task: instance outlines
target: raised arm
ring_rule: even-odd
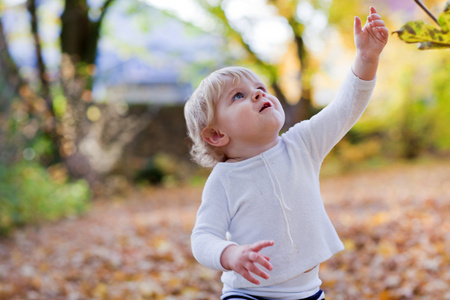
[[[359,17],[355,17],[354,28],[356,49],[356,53],[352,67],[352,71],[347,75],[338,92],[334,100],[320,112],[307,121],[300,124],[300,128],[305,129],[299,131],[301,136],[309,146],[311,155],[316,161],[321,162],[327,154],[336,144],[351,128],[361,116],[368,103],[374,87],[376,74],[380,55],[388,39],[388,31],[380,16],[376,12],[375,8],[371,7],[367,22],[362,29],[361,25],[361,21]]]
[[[359,17],[355,17],[354,22],[354,36],[356,48],[357,49],[354,61],[352,67],[352,69],[356,76],[363,80],[371,80],[375,78],[379,60],[379,56],[387,43],[389,34],[389,30],[385,27],[385,23],[374,7],[371,7],[369,16],[367,17],[367,21],[363,28],[362,27],[361,19]]]

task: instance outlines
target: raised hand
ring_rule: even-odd
[[[357,51],[359,51],[362,59],[367,62],[372,62],[379,59],[378,58],[380,54],[387,43],[389,34],[389,32],[385,25],[385,22],[381,18],[374,7],[370,7],[370,13],[368,17],[367,16],[367,21],[363,28],[360,26],[362,25],[360,17],[355,17],[354,28],[355,42]]]
[[[221,257],[221,264],[225,269],[232,270],[238,273],[246,279],[251,282],[258,285],[261,283],[250,274],[253,273],[261,278],[268,279],[269,275],[258,267],[256,263],[262,266],[269,271],[273,268],[269,261],[270,258],[258,252],[266,247],[272,246],[274,245],[274,241],[263,240],[250,245],[244,245],[240,246],[236,245],[231,245],[224,250]]]

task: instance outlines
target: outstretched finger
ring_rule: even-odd
[[[258,252],[264,248],[267,247],[275,245],[273,240],[261,240],[263,241],[259,241],[251,245],[250,249],[253,251]]]
[[[354,22],[354,32],[355,36],[359,35],[362,31],[362,23],[360,18],[356,16],[355,15]]]
[[[370,13],[370,14],[374,14],[377,13],[376,9],[374,7],[370,7],[370,11],[369,9]]]

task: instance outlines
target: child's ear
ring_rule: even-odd
[[[221,147],[226,145],[229,141],[229,137],[225,134],[214,128],[210,127],[207,127],[202,130],[202,136],[205,141],[209,144],[216,147]]]

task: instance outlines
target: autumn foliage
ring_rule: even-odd
[[[416,0],[416,1],[431,17],[435,21],[436,25],[433,26],[422,21],[411,21],[406,24],[399,30],[394,32],[398,34],[399,38],[407,43],[418,43],[419,49],[423,50],[432,49],[450,48],[450,1],[446,2],[444,10],[437,18],[433,15],[429,11],[421,2]]]
[[[218,272],[201,267],[192,257],[189,238],[201,196],[201,187],[180,187],[171,189],[155,188],[137,191],[126,200],[120,199],[96,202],[91,212],[83,217],[16,231],[11,237],[0,240],[0,299],[219,299],[221,287]],[[438,163],[394,166],[377,170],[323,178],[321,188],[327,210],[345,245],[346,249],[321,266],[321,276],[328,299],[450,299],[449,285],[450,281],[450,223],[448,217],[450,213],[450,161]]]

